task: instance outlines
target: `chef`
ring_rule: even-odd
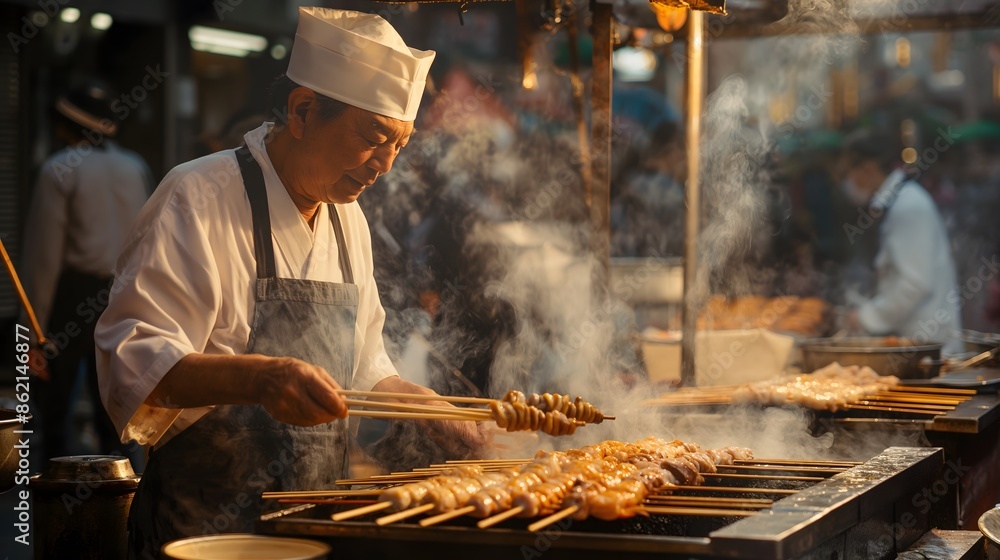
[[[945,353],[961,353],[960,312],[955,295],[957,291],[956,271],[945,226],[934,201],[922,186],[907,178],[892,150],[890,141],[874,131],[862,129],[846,137],[841,162],[844,173],[842,187],[847,198],[871,219],[853,224],[845,224],[845,231],[854,243],[862,235],[878,235],[878,249],[874,261],[877,283],[874,295],[851,312],[848,319],[848,330],[875,336],[895,335],[913,339],[919,343],[941,342]]]
[[[212,154],[172,169],[142,211],[119,259],[111,302],[96,328],[102,400],[123,437],[151,447],[150,458],[130,511],[130,550],[134,558],[156,558],[164,542],[189,535],[252,531],[264,491],[333,487],[346,473],[349,430],[340,388],[432,394],[428,389],[400,380],[384,350],[382,332],[385,316],[374,282],[370,232],[356,198],[391,168],[395,157],[408,142],[434,53],[409,48],[387,22],[377,15],[321,8],[300,8],[298,27],[286,75],[290,87],[283,118],[246,133],[244,147]],[[472,422],[427,422],[427,434],[457,450],[480,447],[484,439]]]

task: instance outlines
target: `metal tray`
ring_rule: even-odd
[[[974,369],[963,370],[927,379],[902,379],[901,384],[909,386],[917,386],[951,388],[974,389],[982,393],[993,393],[1000,390],[1000,369],[986,368],[972,368]]]

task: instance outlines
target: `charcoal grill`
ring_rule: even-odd
[[[832,434],[834,443],[826,457],[848,460],[865,460],[872,454],[866,442],[888,442],[882,445],[924,445],[944,448],[947,463],[960,475],[960,483],[948,485],[947,494],[936,501],[932,519],[934,525],[943,529],[976,530],[978,517],[1000,501],[1000,395],[986,386],[982,391],[943,414],[932,416],[862,409],[844,410],[833,413],[822,411],[810,411],[813,435]],[[691,437],[688,431],[701,433],[707,425],[723,433],[731,429],[734,422],[745,422],[745,409],[729,406],[712,405],[663,408],[661,415],[664,425],[670,426],[678,438]]]
[[[800,471],[806,480],[777,478],[768,480],[734,477],[706,478],[706,484],[722,489],[705,494],[775,499],[771,506],[750,515],[733,516],[695,515],[655,515],[608,522],[563,520],[538,532],[527,531],[528,520],[513,519],[488,529],[478,529],[471,518],[459,518],[433,527],[420,527],[415,519],[380,527],[369,517],[334,523],[329,516],[341,508],[328,504],[301,504],[265,514],[257,523],[257,533],[303,536],[329,541],[340,557],[388,558],[429,557],[442,560],[453,558],[603,558],[625,554],[632,558],[695,558],[699,559],[890,558],[918,540],[931,527],[929,512],[912,503],[924,488],[932,488],[945,463],[942,449],[893,447],[868,460],[836,474]],[[795,465],[756,460],[759,466],[785,471]],[[818,462],[807,462],[799,466],[824,470]]]

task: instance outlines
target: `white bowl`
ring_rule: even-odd
[[[189,538],[173,541],[164,545],[162,551],[166,558],[174,560],[325,560],[331,550],[329,546],[323,543],[309,540],[246,534],[224,534]]]

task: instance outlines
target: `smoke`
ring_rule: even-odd
[[[771,457],[822,457],[838,453],[836,429],[817,436],[811,414],[783,409],[733,409],[710,423],[700,416],[669,417],[636,404],[659,390],[636,380],[644,371],[635,347],[632,310],[615,301],[601,302],[592,283],[598,264],[591,253],[588,211],[584,205],[576,140],[572,126],[555,134],[536,132],[496,107],[524,96],[514,75],[502,81],[482,70],[467,67],[459,78],[445,78],[444,93],[425,111],[427,118],[380,187],[363,198],[376,241],[389,247],[389,271],[377,277],[388,314],[386,329],[389,350],[403,375],[424,370],[421,352],[411,352],[414,343],[426,344],[429,384],[440,392],[459,394],[472,392],[456,370],[496,398],[511,389],[579,394],[618,419],[581,429],[573,437],[555,439],[537,435],[501,436],[505,456],[529,456],[540,448],[567,448],[606,439],[632,440],[648,435],[691,438],[704,446],[745,445]],[[767,212],[786,203],[772,172],[775,143],[781,136],[822,122],[830,99],[826,94],[829,71],[859,46],[858,29],[837,0],[790,0],[788,17],[772,25],[773,37],[709,49],[709,62],[730,71],[706,100],[701,151],[702,221],[697,279],[686,304],[700,307],[711,294],[739,295],[783,293],[782,271],[774,269],[772,248],[788,217]],[[539,90],[530,94],[537,99],[549,94],[569,107],[566,84],[554,84],[545,60],[538,58]],[[419,432],[399,433],[394,444],[408,451],[425,444]],[[440,292],[438,307],[413,299],[413,292]],[[636,137],[617,126],[616,146],[636,141]],[[716,51],[732,56],[715,60]],[[403,453],[410,463],[419,459]]]

